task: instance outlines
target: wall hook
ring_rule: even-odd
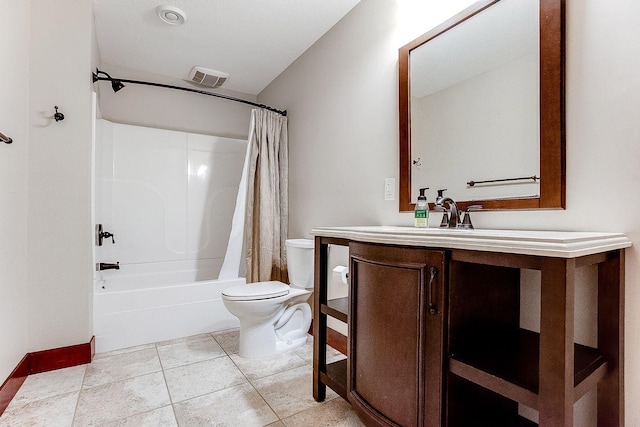
[[[412,164],[418,167],[422,165],[421,160],[420,156],[419,158],[418,156],[417,160],[413,160]]]
[[[0,134],[0,141],[4,142],[6,144],[11,144],[13,142],[12,138],[8,137],[1,133]]]
[[[58,112],[58,106],[54,106],[56,113],[54,114],[54,118],[56,122],[58,122],[64,120],[65,117],[63,113]]]

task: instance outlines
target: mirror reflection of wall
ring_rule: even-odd
[[[436,188],[448,188],[447,195],[455,200],[474,200],[540,196],[539,182],[528,180],[470,186],[466,182],[532,176],[540,176],[539,45],[539,13],[537,0],[502,0],[480,13],[412,51],[410,58],[411,94],[411,158],[417,162],[412,162],[411,195],[414,203],[420,187],[430,187],[429,200],[433,202]]]

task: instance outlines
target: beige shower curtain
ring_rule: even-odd
[[[249,141],[249,166],[247,180],[247,192],[245,225],[246,273],[247,283],[276,280],[287,283],[285,244],[288,228],[288,147],[287,118],[277,113],[262,109],[253,109],[252,114]]]

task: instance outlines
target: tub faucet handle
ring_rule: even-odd
[[[103,225],[101,224],[96,224],[96,233],[95,231],[96,239],[96,245],[98,246],[102,246],[103,244],[103,240],[106,239],[111,238],[112,240],[112,244],[115,244],[115,237],[113,233],[107,232],[103,230]]]
[[[102,236],[103,238],[104,239],[102,240],[111,238],[112,240],[112,244],[115,244],[115,238],[114,234],[113,234],[109,232],[103,232]]]

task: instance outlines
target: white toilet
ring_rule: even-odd
[[[286,240],[287,261],[290,286],[278,281],[261,282],[234,286],[223,290],[222,299],[226,308],[240,320],[239,356],[247,358],[262,358],[297,348],[305,344],[312,317],[311,310],[307,300],[314,285],[314,241],[305,239]]]

